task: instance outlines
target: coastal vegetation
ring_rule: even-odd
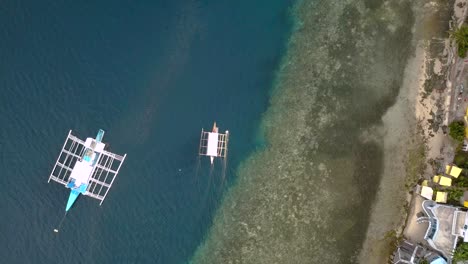
[[[460,199],[463,195],[463,190],[459,189],[452,189],[447,192],[447,203],[454,205],[459,205],[460,203]]]
[[[454,160],[453,162],[459,167],[464,169],[468,169],[468,153],[460,150],[458,150],[455,154]],[[467,174],[466,176],[468,176]]]
[[[461,175],[461,176],[457,177],[459,178],[454,179],[454,186],[464,188],[468,187],[468,177],[466,176]]]
[[[468,260],[468,243],[460,243],[455,250],[453,260],[455,261],[453,262]]]
[[[454,139],[459,142],[461,142],[464,140],[465,136],[465,131],[464,122],[462,121],[453,121],[449,126],[449,135]]]
[[[464,24],[459,28],[458,29],[449,31],[450,37],[455,40],[457,44],[458,56],[464,58],[466,55],[467,50],[468,52],[468,26]]]

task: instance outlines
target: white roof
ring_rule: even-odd
[[[83,161],[77,161],[70,176],[71,178],[75,179],[75,186],[79,186],[83,183],[88,184],[90,176],[91,176],[91,172],[93,168],[89,162]]]
[[[218,133],[209,132],[208,134],[208,138],[207,155],[210,156],[217,157],[218,155]]]
[[[422,186],[421,192],[421,196],[429,200],[432,200],[433,194],[433,189],[431,188],[432,187]]]
[[[430,262],[430,264],[444,264],[448,263],[441,257],[438,257],[438,258]]]

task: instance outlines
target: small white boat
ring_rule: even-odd
[[[224,134],[219,132],[219,128],[217,126],[215,121],[211,132],[207,132],[202,129],[200,142],[199,149],[199,155],[209,156],[210,158],[211,164],[213,164],[215,158],[223,158],[223,159],[227,157],[228,144],[229,136],[229,131],[226,130]]]

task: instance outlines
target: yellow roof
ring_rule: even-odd
[[[466,116],[468,116],[468,108],[467,106],[466,112]]]
[[[436,200],[434,201],[441,203],[446,203],[447,201],[447,193],[445,192],[438,192],[440,191],[436,192]]]
[[[444,176],[440,176],[440,179],[439,184],[443,186],[451,186],[452,180],[453,179]]]
[[[446,165],[446,174],[447,174],[456,178],[458,178],[458,177],[460,174],[462,170],[462,169],[457,167],[457,166]]]
[[[468,207],[468,201],[464,201],[464,205],[463,203],[464,207]]]
[[[434,176],[433,178],[433,182],[438,183],[440,179],[440,176]]]
[[[429,181],[425,180],[420,184],[423,186],[428,186],[428,182]]]

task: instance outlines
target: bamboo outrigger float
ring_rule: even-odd
[[[70,130],[63,146],[60,154],[49,177],[48,182],[52,180],[64,185],[67,188],[71,189],[65,211],[68,212],[80,194],[82,194],[99,200],[101,205],[106,197],[126,157],[126,153],[122,156],[104,150],[105,144],[101,141],[104,135],[104,131],[100,129],[96,138],[88,138],[84,141],[71,134]],[[59,232],[56,228],[54,231]]]
[[[227,156],[228,149],[229,131],[226,130],[224,134],[220,133],[218,127],[216,126],[216,122],[214,122],[213,127],[211,132],[207,132],[202,129],[200,142],[199,149],[199,155],[209,156],[210,158],[211,164],[213,164],[215,158],[219,157],[220,158],[225,159]]]

